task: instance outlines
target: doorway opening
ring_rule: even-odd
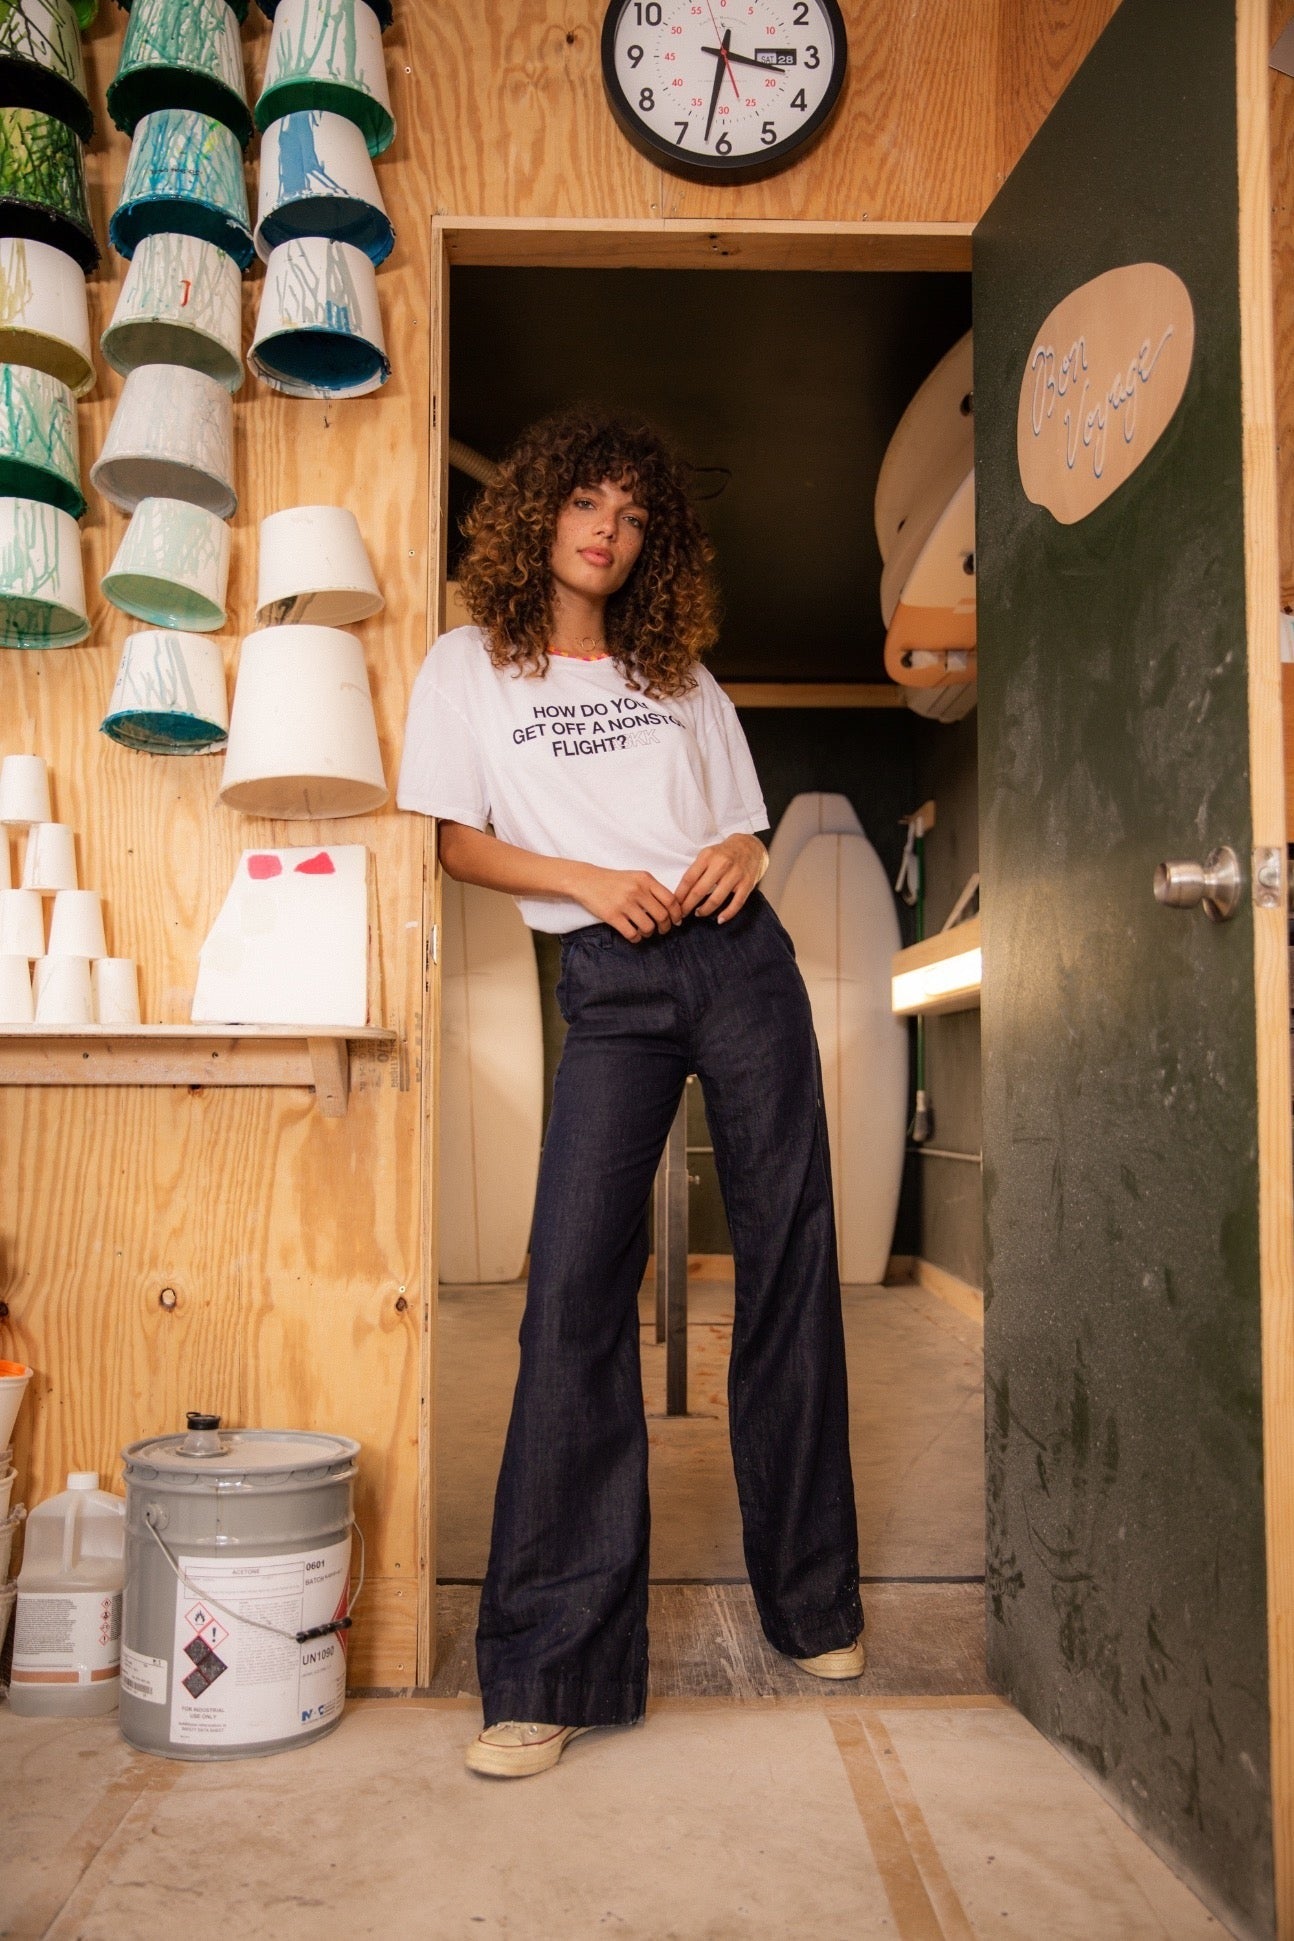
[[[447,267],[448,382],[442,394],[453,452],[496,461],[529,423],[575,401],[647,419],[672,438],[693,471],[694,499],[715,545],[725,617],[710,669],[737,700],[774,829],[796,796],[821,792],[846,796],[892,883],[903,859],[904,817],[932,799],[937,820],[925,843],[927,932],[939,929],[977,867],[976,719],[926,720],[885,684],[875,482],[902,411],[943,354],[969,330],[971,281],[962,268],[523,267],[487,261]],[[930,1019],[925,1059],[935,1136],[908,1147],[887,1285],[847,1283],[844,1295],[865,1607],[875,1618],[877,1689],[935,1693],[985,1690],[978,1013]],[[763,1643],[749,1598],[727,1445],[726,1372],[733,1311],[731,1248],[698,1084],[688,1085],[688,1414],[667,1415],[665,1348],[656,1338],[653,1267],[640,1297],[644,1397],[650,1419],[654,1689],[688,1695],[803,1695],[803,1680]],[[471,1691],[475,1609],[515,1368],[524,1281],[459,1274],[443,1245],[438,1328],[437,1497],[440,1650],[434,1690]],[[555,996],[557,946],[537,932],[545,1116],[563,1031]],[[460,526],[479,482],[454,464],[446,476],[446,626],[455,625]],[[440,1121],[442,1199],[450,1191],[478,1193],[463,1168],[462,1094],[444,1077]],[[456,971],[452,885],[446,883],[446,976]],[[794,704],[741,706],[744,693],[779,688]],[[845,687],[891,705],[837,705]],[[911,913],[900,903],[903,942],[915,940]]]

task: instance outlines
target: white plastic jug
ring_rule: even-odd
[[[95,1472],[72,1472],[65,1491],[38,1506],[27,1518],[22,1568],[20,1572],[9,1702],[14,1712],[25,1716],[72,1717],[111,1712],[118,1704],[122,1593],[124,1574],[125,1502],[99,1489]]]

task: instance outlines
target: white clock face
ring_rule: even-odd
[[[775,164],[815,133],[834,104],[845,66],[844,32],[835,0],[615,0],[608,18],[602,46],[607,83],[619,116],[663,158],[687,170],[721,174]]]

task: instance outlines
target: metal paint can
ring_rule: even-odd
[[[180,1759],[210,1760],[269,1754],[310,1743],[336,1727],[344,1706],[354,1482],[360,1445],[345,1437],[296,1431],[223,1431],[218,1417],[190,1413],[188,1433],[135,1442],[123,1452],[127,1512],[120,1721],[125,1740],[138,1749]]]

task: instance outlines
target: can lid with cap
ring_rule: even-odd
[[[78,1472],[74,1471],[68,1473],[66,1486],[69,1491],[98,1491],[100,1481],[98,1472]]]

